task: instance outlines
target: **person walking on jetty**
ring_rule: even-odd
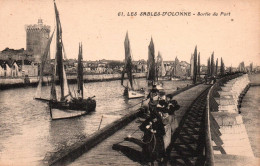
[[[161,116],[162,117],[162,121],[164,125],[165,131],[165,133],[164,138],[163,136],[165,151],[169,145],[171,141],[171,139],[172,131],[173,131],[177,128],[178,124],[176,118],[174,114],[174,112],[180,108],[179,103],[178,105],[177,101],[172,99],[174,97],[170,94],[167,94],[165,97],[167,98],[165,99],[162,97],[157,106],[157,110]]]
[[[144,132],[144,134],[142,140],[143,144],[142,151],[143,159],[147,162],[151,162],[152,166],[155,160],[158,160],[158,162],[162,162],[165,155],[165,151],[163,137],[165,134],[164,124],[163,124],[161,116],[157,113],[155,112],[151,112],[150,117],[148,118],[139,126],[140,130]]]
[[[205,83],[207,86],[208,80],[208,76],[206,75],[204,77]]]
[[[155,111],[156,107],[157,103],[158,105],[159,95],[159,91],[156,87],[156,85],[153,85],[153,86],[150,92],[147,96],[147,99],[149,99],[148,107],[148,111],[151,112]]]
[[[168,94],[167,96],[166,94],[166,102],[168,103],[167,108],[167,112],[170,116],[169,122],[171,125],[171,130],[173,133],[178,126],[178,124],[177,120],[176,115],[175,116],[176,111],[180,109],[180,106],[176,100],[173,100],[173,96],[172,94]]]

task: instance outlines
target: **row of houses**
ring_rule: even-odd
[[[38,65],[30,64],[32,65],[20,65],[19,67],[15,61],[12,65],[7,64],[7,63],[0,65],[0,77],[23,77],[27,75],[28,76],[38,76]]]

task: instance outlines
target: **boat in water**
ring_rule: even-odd
[[[166,70],[164,64],[163,59],[160,52],[158,52],[158,55],[156,61],[156,67],[157,71],[156,72],[156,76],[158,81],[166,81],[170,79],[166,76]]]
[[[186,78],[185,73],[186,73],[181,67],[181,65],[177,57],[177,55],[174,62],[174,65],[171,72],[171,80],[175,81],[184,80]]]
[[[54,6],[56,18],[56,48],[55,63],[53,69],[52,79],[51,82],[50,99],[44,99],[39,96],[42,84],[43,71],[44,65],[45,56],[47,56],[53,34],[52,35],[47,45],[45,53],[47,53],[43,55],[40,74],[40,78],[36,94],[39,95],[34,98],[37,100],[44,101],[49,103],[50,115],[52,119],[61,119],[75,117],[79,116],[84,115],[90,112],[95,111],[96,105],[96,101],[93,99],[95,96],[84,99],[83,92],[83,75],[82,52],[82,44],[79,45],[78,63],[77,80],[78,89],[74,96],[72,94],[69,87],[64,67],[63,60],[64,51],[62,39],[62,29],[60,21],[59,14],[55,1],[54,2]],[[58,81],[60,89],[60,94],[59,99],[56,90],[56,81]],[[56,80],[56,74],[59,79]]]
[[[122,75],[121,84],[125,87],[124,94],[128,99],[140,98],[145,96],[145,93],[143,89],[141,87],[140,89],[138,83],[134,78],[134,76],[132,70],[132,57],[131,53],[130,42],[128,37],[128,33],[127,32],[125,39],[124,45],[125,49],[125,66],[123,72],[122,70]],[[124,76],[126,72],[128,78],[126,87],[124,85]]]
[[[155,60],[154,47],[153,40],[152,37],[149,45],[148,48],[148,70],[147,77],[148,83],[148,87],[150,87],[150,88],[154,85],[156,85],[156,88],[159,90],[164,90],[163,85],[163,83],[158,80],[158,70],[157,66],[155,62]]]

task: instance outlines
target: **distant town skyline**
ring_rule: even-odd
[[[63,31],[63,40],[65,47],[67,58],[70,59],[76,58],[78,54],[78,43],[82,41],[83,47],[83,56],[84,60],[99,60],[103,59],[120,60],[124,60],[124,41],[127,30],[129,36],[131,48],[134,60],[147,59],[148,55],[148,46],[152,36],[155,47],[155,56],[160,51],[164,60],[174,61],[176,55],[180,61],[185,61],[190,63],[190,58],[196,45],[201,56],[201,64],[207,65],[207,60],[214,50],[215,60],[222,57],[226,66],[230,66],[237,67],[240,62],[244,61],[247,67],[252,61],[255,65],[260,65],[260,13],[260,2],[252,0],[244,1],[240,0],[222,1],[211,1],[211,2],[200,0],[195,2],[187,1],[171,1],[167,0],[161,1],[157,0],[150,2],[144,0],[138,1],[134,0],[130,1],[107,1],[103,0],[95,1],[84,1],[56,0],[57,6],[60,14]],[[25,25],[36,24],[39,18],[43,19],[43,23],[51,26],[51,33],[55,25],[54,9],[52,0],[46,0],[42,1],[38,0],[33,1],[29,0],[0,0],[0,19],[1,23],[0,32],[0,51],[7,47],[17,49],[26,48],[26,38]],[[230,12],[230,16],[164,16],[118,16],[118,12],[124,12],[125,15],[129,12],[189,12],[196,14],[199,12],[203,13],[207,12],[212,13]],[[53,59],[54,53],[54,44],[52,44],[51,56]]]

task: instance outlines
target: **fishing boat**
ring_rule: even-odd
[[[185,71],[182,70],[180,63],[177,57],[177,55],[174,62],[174,65],[172,69],[171,76],[171,80],[178,81],[178,80],[182,80],[183,77],[184,79]]]
[[[166,75],[166,71],[163,61],[163,59],[160,52],[158,52],[157,61],[156,59],[157,73],[156,71],[157,75],[157,79],[158,81],[162,81],[169,80],[167,76]]]
[[[143,89],[141,88],[140,90],[138,83],[134,78],[134,76],[132,72],[132,57],[131,53],[130,42],[128,37],[128,33],[127,32],[125,39],[124,45],[125,49],[125,66],[123,72],[122,71],[122,76],[121,83],[125,88],[124,92],[124,96],[125,96],[129,99],[140,98],[145,96],[145,93]],[[128,78],[126,87],[124,85],[124,76],[126,72]]]
[[[56,18],[56,49],[55,62],[51,82],[51,90],[50,99],[44,99],[40,97],[34,98],[37,100],[46,101],[49,103],[50,115],[52,119],[61,119],[75,117],[79,116],[84,115],[95,110],[96,106],[96,101],[93,99],[95,96],[84,99],[83,92],[83,76],[82,53],[82,44],[79,46],[78,63],[77,79],[78,89],[74,97],[72,94],[69,87],[65,71],[63,61],[63,57],[64,51],[62,39],[62,30],[60,21],[59,14],[55,1],[54,2],[54,6]],[[59,99],[56,90],[56,74],[58,75],[58,79],[60,90],[60,95]],[[39,83],[37,90],[40,89],[42,80],[40,78]],[[47,47],[51,47],[50,46],[52,36],[47,45]],[[42,78],[42,72],[40,77]],[[48,50],[48,48],[45,49]]]
[[[148,84],[148,88],[149,86],[151,87],[152,85],[156,85],[156,87],[158,90],[162,90],[164,89],[163,86],[162,82],[159,82],[158,79],[158,71],[157,71],[158,69],[155,62],[154,47],[153,40],[152,37],[149,45],[148,48],[148,71],[147,76]]]

